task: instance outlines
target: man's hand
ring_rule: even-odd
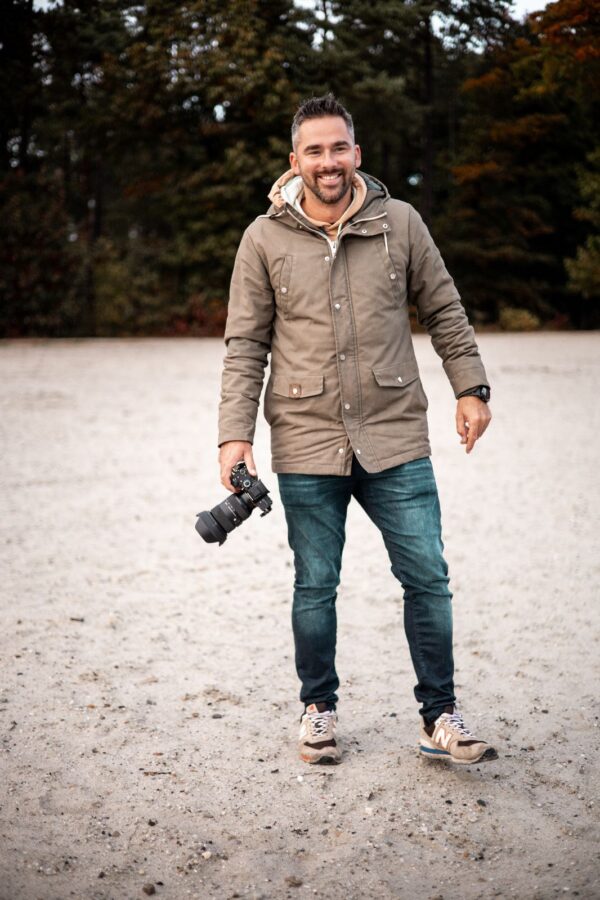
[[[251,442],[241,441],[227,441],[220,446],[219,459],[221,482],[229,491],[235,492],[235,489],[231,483],[230,478],[232,468],[237,462],[244,461],[251,475],[256,476],[257,474],[253,457]]]
[[[491,420],[491,412],[487,404],[475,396],[466,396],[458,399],[456,415],[456,422],[457,432],[461,438],[461,444],[466,444],[466,452],[470,453],[478,439],[483,435]]]

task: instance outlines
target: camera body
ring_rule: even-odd
[[[268,490],[258,478],[250,474],[244,462],[240,461],[233,466],[231,474],[231,482],[238,492],[230,494],[226,499],[209,511],[203,511],[198,514],[195,527],[202,538],[208,543],[217,542],[222,545],[226,539],[228,534],[248,518],[256,507],[262,510],[261,517],[270,512],[272,505]]]

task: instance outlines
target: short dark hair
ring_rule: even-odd
[[[352,117],[342,104],[337,101],[333,93],[330,92],[320,97],[312,97],[302,102],[294,117],[291,128],[291,133],[292,145],[295,146],[298,131],[303,122],[310,119],[332,116],[338,116],[343,119],[354,142],[354,127]]]

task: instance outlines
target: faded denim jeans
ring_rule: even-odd
[[[427,456],[377,473],[367,473],[354,457],[351,476],[337,476],[301,474],[278,474],[279,488],[287,522],[289,544],[294,553],[295,575],[292,615],[296,668],[301,684],[300,699],[305,703],[326,702],[335,707],[339,685],[335,664],[337,622],[336,601],[345,536],[346,513],[350,499],[353,495],[381,532],[391,563],[391,571],[401,583],[404,591],[404,626],[417,679],[415,695],[426,723],[433,721],[446,705],[454,703],[451,594],[448,587],[448,570],[443,555],[439,498],[431,462]]]

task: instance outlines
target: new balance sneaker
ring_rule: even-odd
[[[497,759],[498,755],[494,747],[476,737],[465,727],[462,715],[455,706],[453,711],[442,713],[429,728],[425,727],[423,721],[421,723],[419,749],[422,756],[430,759],[448,761],[461,764],[472,764]],[[452,710],[452,707],[446,708]]]
[[[325,704],[321,703],[317,704],[313,703],[307,706],[301,720],[298,745],[300,757],[304,762],[311,763],[337,764],[341,758],[341,749],[336,739],[337,714],[334,710],[326,708]]]

